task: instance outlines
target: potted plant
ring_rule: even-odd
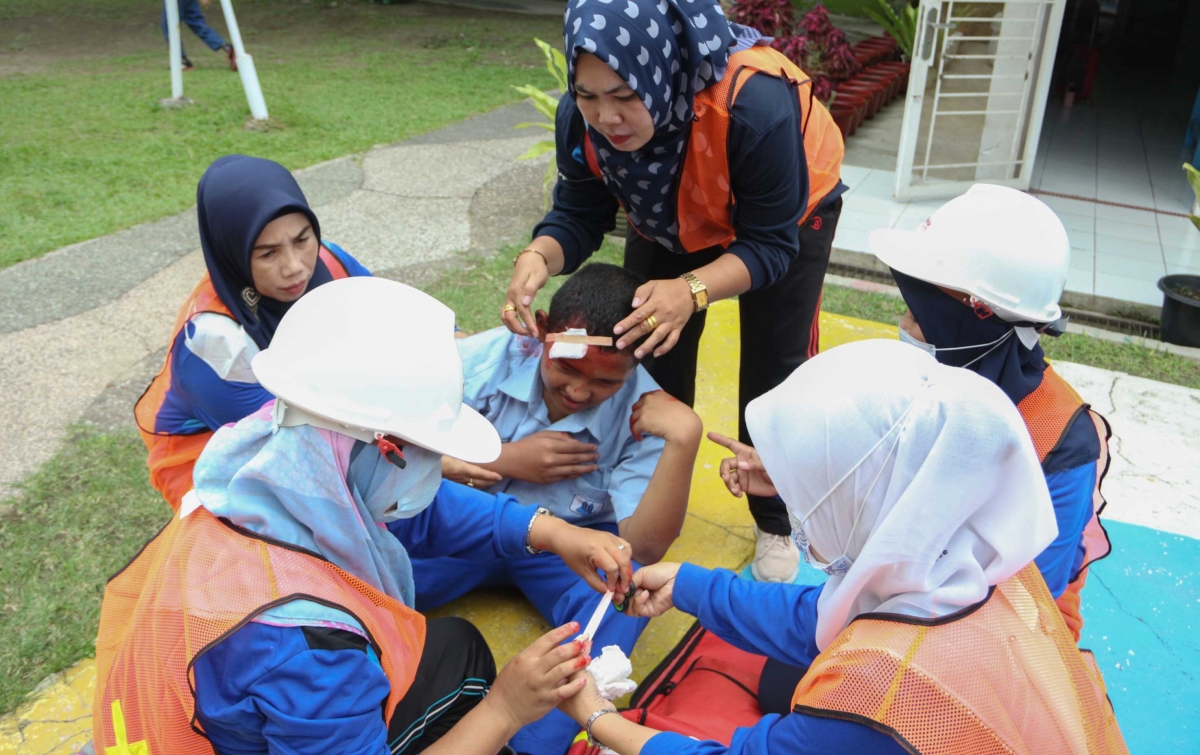
[[[1163,341],[1183,346],[1200,347],[1200,275],[1172,274],[1160,278],[1157,285],[1164,296],[1161,319],[1161,336]],[[1200,172],[1186,162],[1183,166],[1198,202],[1200,204]],[[1190,220],[1200,230],[1200,217],[1191,214]]]

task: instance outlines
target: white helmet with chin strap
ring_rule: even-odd
[[[500,441],[494,426],[463,402],[463,370],[454,335],[454,313],[437,299],[409,286],[381,278],[353,277],[327,283],[302,296],[283,317],[268,348],[255,355],[251,366],[260,383],[276,397],[274,421],[280,426],[310,425],[338,432],[368,443],[378,441],[382,452],[398,466],[404,466],[403,456],[385,436],[392,436],[425,449],[475,463],[486,463],[499,457]]]
[[[1046,204],[1021,191],[996,185],[976,184],[970,190],[940,207],[916,230],[881,229],[869,234],[869,250],[891,268],[928,283],[968,294],[1004,321],[1049,325],[1060,320],[1062,313],[1058,303],[1066,284],[1071,244],[1060,220]]]

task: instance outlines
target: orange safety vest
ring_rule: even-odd
[[[794,710],[808,715],[854,721],[889,734],[910,752],[928,755],[1118,755],[1128,752],[1092,654],[1077,649],[1036,566],[1031,563],[1016,575],[996,586],[984,602],[941,619],[925,620],[889,614],[865,614],[856,618],[814,662],[797,687],[792,701]]]
[[[727,152],[727,138],[731,111],[737,96],[747,81],[757,73],[786,79],[796,87],[800,105],[801,127],[808,172],[809,196],[807,209],[798,224],[803,225],[823,199],[838,185],[844,152],[844,143],[839,129],[826,108],[812,96],[812,81],[803,71],[778,51],[766,46],[755,46],[730,56],[726,74],[719,82],[696,95],[694,103],[695,114],[677,194],[678,239],[689,253],[716,246],[727,247],[736,237],[732,221],[732,210],[736,200],[732,194]],[[598,177],[601,173],[594,147],[585,129],[584,151],[589,169]]]
[[[136,755],[211,755],[214,751],[196,718],[194,680],[191,669],[196,659],[263,611],[299,598],[341,609],[360,621],[391,685],[382,715],[389,722],[397,705],[412,684],[424,645],[425,617],[317,555],[293,546],[240,529],[200,508],[182,520],[176,517],[106,586],[96,645],[96,683],[93,713],[93,734],[97,752],[132,753]]]
[[[182,498],[192,487],[193,468],[213,432],[208,430],[186,435],[155,432],[157,417],[169,389],[172,376],[172,347],[180,332],[191,319],[202,313],[213,313],[236,319],[215,291],[209,276],[206,272],[178,311],[164,365],[136,403],[134,411],[136,423],[149,452],[147,463],[150,485],[160,492],[174,511],[178,511]],[[335,280],[348,277],[348,271],[335,254],[322,246],[318,255]]]
[[[1085,555],[1080,571],[1072,580],[1057,602],[1067,624],[1078,642],[1083,622],[1081,611],[1081,591],[1086,582],[1088,565],[1108,555],[1112,546],[1099,518],[1106,503],[1101,491],[1101,484],[1107,472],[1109,462],[1108,445],[1111,431],[1105,419],[1089,407],[1074,389],[1047,365],[1040,385],[1018,403],[1017,407],[1029,431],[1040,463],[1057,448],[1081,413],[1086,412],[1098,433],[1101,448],[1093,497],[1093,515],[1084,529],[1083,540]]]

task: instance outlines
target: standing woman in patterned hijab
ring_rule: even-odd
[[[651,373],[666,391],[689,405],[693,404],[697,351],[709,302],[739,296],[742,346],[738,434],[748,443],[744,419],[745,404],[779,384],[817,350],[820,293],[841,206],[842,137],[825,108],[813,98],[809,76],[772,48],[756,30],[726,21],[717,0],[569,0],[563,26],[570,91],[560,100],[556,122],[558,180],[552,209],[534,229],[532,243],[518,256],[501,316],[506,326],[516,334],[537,335],[529,304],[550,275],[571,273],[598,248],[621,206],[629,219],[624,265],[650,281],[636,291],[633,314],[613,329],[621,347],[648,333],[636,356],[655,355]],[[759,580],[787,582],[795,578],[800,560],[780,501],[751,496],[750,509],[756,520],[758,541],[752,571]]]

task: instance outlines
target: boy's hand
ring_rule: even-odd
[[[488,487],[504,478],[498,473],[449,456],[442,456],[442,478],[472,487],[481,488]]]
[[[644,434],[656,436],[668,442],[686,442],[698,447],[703,425],[698,415],[689,407],[662,390],[656,390],[642,395],[632,408],[630,423],[632,433],[636,441],[641,441]]]
[[[542,431],[506,445],[501,453],[505,456],[505,466],[511,472],[510,477],[539,484],[547,484],[577,477],[594,471],[598,468],[594,462],[598,459],[597,446],[575,440],[568,433],[556,431]]]
[[[750,446],[715,432],[708,432],[708,439],[734,452],[736,457],[723,459],[720,465],[720,475],[730,492],[736,497],[741,497],[743,493],[764,497],[777,496],[777,490],[765,469],[759,456],[754,448]]]
[[[538,516],[529,534],[529,544],[535,548],[556,554],[600,594],[610,590],[619,595],[627,594],[632,584],[632,548],[625,540],[607,532],[576,526],[555,517]],[[606,574],[603,579],[597,574],[598,569]]]

